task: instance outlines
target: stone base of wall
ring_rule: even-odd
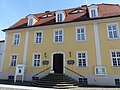
[[[110,75],[98,76],[91,74],[81,74],[86,77],[84,78],[87,78],[88,82],[88,85],[97,85],[101,86],[99,85],[104,86],[115,86],[115,79],[120,79],[120,75],[119,74],[113,75],[115,74]],[[32,77],[37,73],[25,73],[24,81],[32,81]],[[5,73],[1,72],[3,73],[0,73],[0,79],[8,79],[8,76],[12,75],[13,77],[14,75],[14,73],[9,72]],[[69,74],[67,75],[78,81],[79,83],[79,78],[83,78],[76,74]],[[49,73],[43,73],[39,75],[39,78],[41,78],[48,74]]]

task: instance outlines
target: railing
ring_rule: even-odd
[[[39,72],[32,77],[35,77],[40,74],[46,71],[51,68],[51,66]]]
[[[66,67],[65,66],[66,69],[82,77],[85,78],[84,76],[70,69]]]

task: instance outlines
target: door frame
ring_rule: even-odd
[[[63,52],[55,52],[51,54],[51,71],[53,71],[53,63],[54,59],[53,61],[53,55],[56,54],[63,54],[63,74],[65,74],[65,53]]]

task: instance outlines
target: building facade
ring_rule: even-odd
[[[3,40],[1,41],[0,42],[0,74],[2,72],[3,62],[4,49],[4,40]]]
[[[75,79],[80,82],[89,84],[90,85],[104,85],[111,86],[120,85],[120,44],[119,46],[120,40],[120,6],[115,4],[93,4],[89,6],[84,5],[80,7],[70,9],[54,11],[53,12],[47,11],[45,13],[35,14],[31,14],[23,18],[8,29],[2,30],[6,33],[5,46],[5,50],[4,61],[2,71],[0,74],[0,79],[7,79],[11,76],[15,77],[16,67],[19,64],[25,65],[24,80],[31,81],[33,76],[38,73],[46,69],[48,69],[39,75],[39,79],[40,78],[52,72],[57,73],[62,73],[67,75]],[[84,78],[76,74],[76,73],[80,74],[86,78]]]

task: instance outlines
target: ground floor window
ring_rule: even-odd
[[[87,85],[88,83],[88,82],[87,78],[79,78],[79,83],[83,85]]]
[[[10,61],[10,67],[15,67],[17,62],[17,58],[18,58],[16,54],[12,55],[11,54]]]
[[[77,52],[77,66],[80,67],[87,67],[88,66],[87,63],[87,52],[85,51],[79,51],[81,52]]]
[[[120,79],[115,79],[115,84],[116,86],[120,86]]]
[[[33,53],[33,57],[32,66],[35,67],[40,67],[40,54],[36,53],[34,55]]]
[[[120,51],[111,51],[111,55],[112,65],[114,67],[120,67]]]

